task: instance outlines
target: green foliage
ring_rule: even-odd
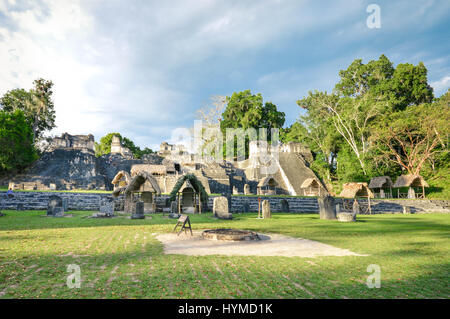
[[[122,137],[120,133],[109,133],[101,138],[99,143],[95,141],[95,154],[97,157],[108,154],[110,153],[112,140],[113,136],[118,136],[120,140]]]
[[[213,298],[220,299],[243,298],[318,298],[397,299],[448,298],[449,256],[448,230],[450,225],[448,214],[432,214],[396,215],[389,214],[359,215],[357,223],[341,223],[329,220],[320,220],[318,214],[272,213],[272,218],[261,221],[256,218],[257,213],[233,214],[233,220],[217,220],[209,213],[189,215],[194,232],[212,228],[248,229],[264,234],[273,233],[298,238],[313,240],[367,256],[318,256],[311,258],[268,256],[228,256],[220,255],[192,256],[164,253],[164,245],[154,236],[172,233],[176,222],[159,213],[143,220],[132,220],[126,215],[108,219],[88,218],[93,212],[70,211],[74,218],[42,218],[46,211],[2,211],[7,214],[0,221],[1,262],[0,273],[0,290],[4,299],[107,298],[150,298],[154,299],[175,298]],[[81,289],[68,289],[66,285],[67,265],[75,262],[83,266]],[[382,269],[381,289],[367,289],[367,264],[379,264]]]
[[[226,141],[226,129],[231,128],[241,128],[245,130],[250,128],[257,129],[264,129],[263,133],[265,138],[269,141],[271,141],[271,128],[282,128],[285,121],[285,112],[278,112],[276,105],[270,102],[263,103],[263,99],[261,94],[253,95],[249,89],[241,92],[234,92],[230,97],[226,97],[227,106],[225,110],[222,114],[222,120],[220,123],[220,128],[224,134],[225,144],[230,143],[236,144],[236,138],[232,141]],[[245,157],[248,157],[248,147],[249,141],[263,138],[262,136],[245,136]],[[243,151],[241,150],[237,151],[238,146],[234,144],[235,155]],[[226,146],[224,146],[224,152],[226,152]]]
[[[348,145],[343,144],[337,156],[337,165],[336,174],[338,179],[341,183],[350,182],[360,182],[367,181],[368,178],[363,171],[359,164],[358,160]]]
[[[0,171],[17,171],[26,167],[38,158],[36,152],[33,142],[33,133],[27,118],[21,110],[17,109],[11,112],[0,111]]]
[[[301,116],[298,122],[283,131],[283,141],[298,141],[310,146],[315,159],[311,166],[316,173],[323,179],[334,184],[333,178],[337,178],[340,183],[355,181],[367,181],[373,176],[387,175],[394,178],[406,170],[410,173],[419,173],[422,167],[434,163],[435,167],[441,167],[443,163],[435,160],[438,153],[446,150],[448,146],[448,124],[450,120],[448,114],[449,107],[448,96],[444,96],[433,103],[433,91],[427,80],[427,70],[423,63],[416,65],[406,63],[395,66],[386,56],[382,55],[377,59],[364,64],[361,59],[356,59],[346,69],[339,72],[339,80],[331,94],[324,92],[309,92],[307,96],[296,102],[307,112]],[[409,164],[404,161],[409,160]]]
[[[134,157],[140,159],[143,155],[148,154],[154,154],[153,150],[147,147],[142,150],[141,151],[140,147],[135,145],[133,141],[126,137],[122,137],[121,133],[109,133],[101,138],[99,143],[95,142],[95,153],[97,157],[110,153],[111,149],[111,145],[113,136],[117,136],[120,140],[122,145],[127,148],[131,151]]]
[[[383,119],[373,126],[371,139],[373,147],[379,151],[380,156],[376,157],[376,160],[401,166],[408,174],[419,175],[423,167],[427,161],[432,161],[438,152],[447,151],[448,137],[450,133],[450,107],[443,107],[437,102],[434,103],[408,106],[403,110],[387,114]]]
[[[226,98],[227,107],[222,115],[221,128],[223,130],[227,128],[241,128],[245,129],[250,128],[266,128],[269,130],[272,128],[281,128],[285,121],[285,113],[277,111],[277,106],[270,102],[266,102],[263,106],[263,99],[261,94],[253,95],[249,89],[241,92],[234,92],[231,96]]]
[[[10,112],[17,110],[21,110],[25,115],[32,128],[34,141],[42,138],[43,133],[56,127],[55,122],[55,115],[54,104],[52,100],[53,90],[52,92],[53,82],[41,78],[34,81],[33,82],[34,87],[29,91],[22,89],[16,89],[9,91],[0,99],[0,103],[3,111]]]

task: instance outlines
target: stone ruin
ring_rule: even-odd
[[[95,153],[95,143],[93,134],[85,135],[71,135],[67,133],[63,133],[60,137],[56,137],[51,140],[49,147],[49,151],[53,151],[57,149],[70,150],[77,150],[88,153],[93,154]]]
[[[125,157],[131,157],[132,159],[133,155],[132,152],[127,148],[123,146],[122,145],[119,137],[115,135],[112,138],[111,147],[111,151],[110,149],[111,154],[119,154]]]
[[[213,205],[213,216],[219,219],[232,219],[232,215],[229,211],[229,205],[228,200],[225,196],[222,196],[214,198]]]
[[[110,218],[114,216],[114,209],[115,205],[114,198],[112,197],[107,197],[105,198],[101,198],[100,201],[100,207],[99,212],[95,213],[94,213],[92,217],[97,218]]]
[[[145,219],[144,210],[144,202],[140,201],[135,201],[133,204],[133,211],[131,217],[131,219]]]
[[[262,203],[262,215],[264,219],[272,218],[271,217],[271,213],[270,202],[267,200],[263,200]]]
[[[249,147],[250,154],[248,159],[232,162],[224,161],[220,163],[199,159],[193,154],[188,153],[182,146],[162,143],[158,154],[148,154],[141,159],[134,158],[130,152],[121,145],[119,138],[113,138],[110,153],[96,158],[94,150],[94,138],[91,134],[87,135],[72,135],[65,133],[60,137],[55,137],[50,144],[49,151],[44,153],[25,173],[16,176],[10,180],[12,189],[35,190],[60,190],[83,189],[112,190],[114,186],[110,183],[119,171],[125,171],[133,177],[133,170],[143,170],[154,177],[157,181],[162,193],[170,193],[173,187],[180,176],[193,173],[201,182],[208,194],[242,194],[249,195],[257,192],[258,186],[264,178],[273,181],[274,193],[297,196],[305,194],[301,184],[308,179],[317,178],[309,167],[309,163],[312,159],[311,152],[299,143],[293,143],[281,144],[277,152],[264,141],[251,141]],[[264,154],[269,160],[269,164],[261,162],[260,157]],[[274,170],[270,171],[267,165],[272,166]],[[3,185],[7,181],[0,181]]]
[[[319,213],[320,219],[334,220],[338,217],[336,217],[336,210],[334,197],[326,195],[328,196],[324,196],[318,197]]]
[[[64,199],[59,196],[53,195],[49,197],[49,199],[47,211],[47,216],[54,217],[63,217],[64,215],[64,207],[63,200]]]
[[[336,207],[338,211],[336,215],[337,215],[337,217],[338,221],[343,222],[355,222],[357,214],[360,214],[361,210],[360,206],[357,200],[355,199],[352,205],[352,212],[340,212],[340,210],[339,206],[336,206]]]

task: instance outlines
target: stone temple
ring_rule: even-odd
[[[274,151],[263,141],[250,141],[249,158],[241,161],[213,163],[199,159],[194,154],[190,154],[181,146],[162,143],[159,151],[155,154],[148,154],[137,160],[129,150],[121,145],[119,138],[112,140],[111,153],[98,157],[94,154],[94,137],[90,135],[72,135],[65,133],[60,137],[53,138],[48,151],[25,172],[6,181],[0,181],[4,183],[9,182],[9,186],[14,189],[35,190],[69,190],[73,189],[106,190],[113,190],[115,186],[112,181],[124,183],[141,172],[151,175],[158,183],[161,193],[170,193],[180,177],[187,174],[194,174],[209,194],[267,194],[304,195],[317,195],[321,192],[325,193],[326,189],[309,166],[313,158],[311,152],[301,144],[292,142],[281,145],[278,149],[278,156],[274,156]],[[269,160],[261,164],[261,157]]]

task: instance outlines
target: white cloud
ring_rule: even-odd
[[[336,58],[305,66],[302,61],[303,57],[266,69],[255,60],[259,56],[271,51],[272,57],[258,60],[264,63],[279,59],[278,55],[294,48],[301,54],[329,51],[351,45],[355,39],[362,40],[373,34],[365,27],[366,3],[360,0],[333,1],[324,4],[309,0],[275,1],[268,0],[254,1],[144,1],[140,5],[127,1],[43,0],[38,2],[0,1],[0,12],[8,18],[0,23],[0,94],[17,87],[29,88],[34,79],[41,77],[53,80],[58,129],[52,133],[94,134],[97,140],[107,132],[118,131],[136,141],[139,146],[156,145],[164,139],[169,139],[173,128],[192,125],[196,104],[209,98],[205,95],[221,93],[232,85],[233,90],[246,89],[254,83],[266,99],[278,104],[291,105],[296,117],[299,111],[294,102],[310,89],[326,89],[337,76],[337,69],[346,67],[362,50],[339,52]],[[396,28],[403,29],[416,18],[429,24],[442,16],[442,11],[425,6],[415,17],[398,19],[397,10],[404,11],[406,5],[413,12],[414,3],[405,2],[400,5],[392,5],[390,11],[382,7],[382,32],[388,33],[391,22],[397,20]],[[314,37],[323,37],[326,47],[306,49]],[[368,49],[367,55],[375,54]]]
[[[435,96],[439,97],[439,96],[447,91],[450,87],[450,76],[445,76],[440,79],[440,80],[432,82],[430,84],[433,88],[435,92]]]

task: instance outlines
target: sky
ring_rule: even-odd
[[[31,89],[33,79],[42,78],[54,81],[54,98],[57,127],[48,134],[94,134],[96,141],[109,132],[119,132],[141,146],[158,150],[160,142],[173,140],[172,133],[176,128],[193,126],[197,110],[208,105],[213,95],[229,96],[234,92],[250,89],[254,94],[261,93],[265,101],[270,101],[286,114],[285,127],[295,122],[301,112],[295,101],[307,95],[310,90],[331,91],[338,80],[339,70],[346,69],[353,60],[362,58],[364,64],[384,54],[395,64],[423,62],[428,69],[428,80],[438,97],[450,87],[450,0],[373,1],[351,0],[333,1],[229,0],[225,1],[199,0],[192,1],[110,0],[106,1],[88,0],[0,0],[0,96],[14,88]],[[380,9],[380,28],[368,28],[367,20],[374,12],[366,8],[375,3]]]

